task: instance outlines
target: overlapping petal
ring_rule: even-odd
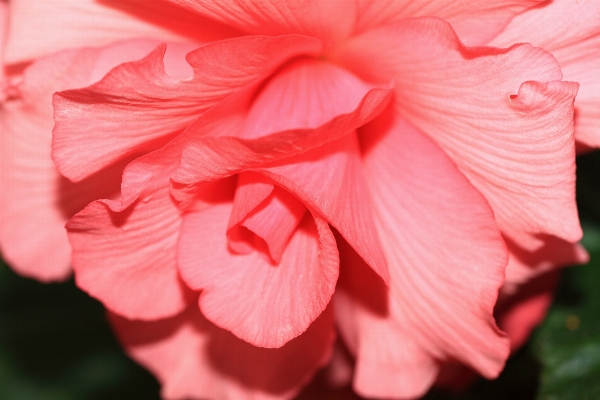
[[[391,323],[385,307],[379,307],[377,303],[385,302],[387,298],[386,288],[375,274],[369,270],[362,260],[357,257],[350,264],[346,264],[352,257],[347,256],[351,251],[340,250],[347,253],[342,260],[345,265],[349,265],[352,270],[341,273],[341,283],[334,296],[337,327],[344,341],[356,358],[353,377],[353,388],[359,395],[369,398],[419,398],[427,392],[435,380],[439,369],[438,362],[414,341],[414,333],[404,328],[402,324]],[[351,275],[352,282],[344,281]],[[372,300],[380,295],[380,300]]]
[[[118,195],[120,175],[124,165],[120,163],[77,184],[72,184],[59,174],[50,156],[51,135],[54,121],[51,100],[54,91],[89,85],[119,63],[141,57],[157,44],[151,41],[133,41],[95,49],[83,49],[66,51],[36,60],[19,75],[10,75],[6,80],[3,94],[8,96],[1,106],[0,163],[0,243],[4,257],[22,274],[46,281],[62,279],[70,274],[70,248],[64,228],[66,221],[89,202],[98,198]]]
[[[467,48],[461,45],[450,25],[433,17],[401,22],[368,32],[350,41],[335,57],[364,78],[377,81],[394,77],[397,83],[396,104],[401,115],[440,145],[472,183],[489,201],[501,229],[507,232],[520,231],[551,234],[572,242],[581,238],[574,195],[575,173],[573,127],[573,103],[578,87],[577,83],[561,82],[561,73],[557,62],[549,53],[529,45],[516,45],[509,49]],[[383,49],[395,48],[391,54]]]
[[[247,85],[264,78],[287,59],[304,54],[316,54],[320,49],[320,43],[315,39],[293,35],[274,38],[253,36],[231,39],[206,45],[189,54],[187,60],[194,70],[194,75],[186,79],[173,79],[166,74],[162,60],[166,49],[165,45],[160,46],[142,60],[122,65],[112,71],[99,82],[85,89],[62,92],[56,95],[54,100],[56,124],[53,139],[53,158],[62,174],[74,181],[80,180],[94,172],[130,154],[142,151],[147,152],[158,148],[189,125],[206,110]],[[186,63],[183,57],[178,63]]]
[[[402,1],[389,0],[385,1],[357,0],[359,7],[357,27],[357,31],[364,31],[404,19],[427,16],[433,16],[441,18],[449,22],[457,33],[461,41],[469,46],[482,45],[499,32],[516,16],[534,5],[538,4],[543,0],[497,0],[481,2],[473,2],[468,0],[446,1],[432,1],[424,0]]]
[[[362,171],[361,155],[356,137],[353,133],[300,155],[288,158],[264,167],[253,169],[268,176],[299,198],[310,208],[322,215],[352,246],[375,272],[387,282],[388,276],[387,263],[379,240],[379,236],[373,220],[367,186]]]
[[[249,172],[240,174],[227,232],[229,247],[239,253],[245,253],[265,246],[269,256],[275,263],[279,263],[287,244],[306,213],[306,208],[303,203],[290,193],[276,186],[268,178]]]
[[[463,41],[471,45],[481,45],[501,31],[514,16],[539,3],[542,0],[498,0],[475,3],[466,0],[448,2],[444,1],[431,2],[426,0],[410,1],[376,1],[364,0],[292,1],[253,0],[241,2],[233,0],[211,0],[207,1],[183,0],[168,0],[173,4],[179,5],[220,22],[250,33],[275,35],[293,33],[304,34],[320,38],[328,45],[335,45],[352,34],[404,19],[425,16],[434,16],[443,18],[452,24]]]
[[[286,0],[276,1],[252,0],[241,2],[234,0],[209,0],[200,2],[193,0],[168,0],[170,3],[181,6],[207,17],[249,33],[258,34],[277,35],[295,33],[316,37],[324,41],[327,46],[346,37],[352,32],[357,14],[356,4],[352,1],[343,0],[309,1]]]
[[[23,273],[47,280],[67,275],[69,246],[61,232],[63,222],[95,198],[67,224],[77,284],[109,307],[113,324],[129,354],[160,377],[165,399],[204,397],[269,399],[290,398],[331,357],[333,310],[345,344],[356,357],[354,389],[366,397],[417,398],[459,362],[489,378],[497,376],[509,352],[522,344],[548,308],[554,276],[540,275],[564,263],[583,262],[588,255],[576,242],[581,236],[574,199],[574,101],[579,84],[562,81],[563,76],[587,85],[575,105],[576,130],[581,144],[594,147],[598,96],[596,76],[600,8],[591,0],[567,2],[532,0],[449,1],[175,0],[83,0],[79,2],[10,0],[11,26],[7,56],[12,65],[0,105],[0,244],[6,257]],[[150,39],[60,53],[34,62],[19,85],[14,79],[30,59],[67,46],[102,44],[139,35]],[[57,90],[52,158],[66,178],[62,178],[49,158],[50,94]],[[543,37],[535,31],[564,15],[578,21]],[[465,47],[462,43],[513,46],[507,49]],[[28,37],[30,24],[38,24],[39,40]],[[62,24],[73,28],[58,36]],[[341,256],[342,276],[336,288]]]
[[[354,137],[348,133],[371,119],[383,109],[389,100],[390,90],[373,88],[329,63],[300,59],[286,67],[267,84],[254,102],[239,136],[246,138],[208,136],[195,131],[194,125],[188,129],[190,136],[185,146],[181,163],[173,180],[181,184],[190,185],[224,177],[250,169],[259,170],[268,175],[326,218],[357,250],[382,278],[387,279],[385,263],[371,218],[360,163],[360,155]],[[205,124],[198,124],[199,129],[205,129]]]
[[[123,171],[120,200],[99,200],[90,204],[73,218],[67,225],[73,253],[73,261],[79,286],[101,301],[111,310],[130,318],[147,320],[172,316],[182,311],[193,299],[192,291],[181,281],[177,268],[177,242],[181,225],[181,204],[170,195],[170,177],[177,168],[185,139],[178,137],[160,149],[135,159]],[[228,100],[218,104],[202,116],[206,129],[226,129],[231,125],[237,128],[236,119],[229,114],[235,106],[244,106],[237,96],[232,96]],[[230,180],[223,180],[199,190],[195,188],[195,200],[197,209],[231,200],[235,184]],[[137,293],[127,302],[121,301],[125,293]]]
[[[6,63],[26,62],[59,51],[69,48],[93,46],[104,46],[117,41],[144,38],[174,42],[191,41],[198,44],[230,37],[236,34],[235,30],[212,21],[158,1],[148,2],[136,0],[119,1],[115,0],[79,0],[75,1],[53,0],[11,0],[9,8],[10,27],[8,40],[5,51]],[[35,26],[35,34],[31,33]]]
[[[232,334],[213,325],[203,317],[195,306],[176,317],[155,322],[130,321],[115,315],[110,315],[111,322],[122,344],[130,356],[153,372],[162,384],[162,396],[168,400],[195,398],[218,398],[271,400],[292,398],[317,370],[329,360],[335,335],[333,330],[331,308],[324,311],[303,334],[277,349],[266,349],[253,346],[237,338]]]
[[[560,64],[565,80],[577,82],[581,85],[575,101],[575,134],[578,141],[589,147],[600,147],[600,60],[598,52],[600,45],[600,3],[594,0],[577,1],[559,1],[547,2],[515,18],[502,33],[493,39],[489,44],[495,46],[507,46],[513,43],[527,42],[551,52]]]
[[[345,339],[355,343],[354,349],[358,357],[354,388],[365,395],[384,397],[420,396],[436,376],[436,360],[455,359],[467,364],[485,376],[492,377],[499,373],[508,354],[508,341],[497,328],[492,314],[498,290],[502,283],[507,252],[487,202],[434,143],[390,111],[367,127],[363,133],[365,153],[364,163],[379,230],[390,271],[390,289],[383,301],[387,308],[382,311],[357,308],[357,315],[339,316],[342,321],[356,319],[356,325],[342,330]],[[410,384],[395,386],[367,378],[375,366],[387,376],[406,372],[406,366],[413,366]],[[390,340],[386,353],[381,352],[377,340],[369,334],[370,324],[375,324],[397,341]],[[382,293],[381,285],[372,288],[364,288],[358,295],[350,293],[348,298],[359,303],[366,292]],[[367,364],[361,368],[362,356]]]
[[[273,264],[268,256],[256,250],[247,254],[237,254],[229,250],[225,234],[232,204],[225,204],[185,215],[178,250],[179,267],[183,278],[191,288],[202,291],[199,302],[203,314],[214,323],[250,343],[260,347],[280,347],[306,330],[309,326],[327,306],[335,288],[338,274],[339,262],[335,240],[325,221],[318,217],[307,214],[287,245],[278,264]]]
[[[193,293],[180,279],[177,268],[177,242],[181,225],[181,214],[169,195],[168,176],[162,176],[164,183],[162,187],[151,191],[125,210],[120,210],[120,201],[96,201],[74,216],[67,224],[69,239],[73,247],[72,260],[78,286],[93,296],[100,299],[107,308],[128,318],[149,320],[168,317],[183,311],[195,298]]]
[[[212,137],[208,135],[208,130],[199,123],[191,126],[189,130],[190,135],[183,153],[181,164],[173,178],[175,182],[185,185],[190,185],[207,180],[212,180],[225,177],[281,159],[301,153],[338,138],[352,131],[370,120],[382,110],[391,98],[391,89],[373,89],[368,92],[355,110],[350,113],[341,115],[314,129],[301,129],[279,132],[257,139],[249,140],[232,137]]]

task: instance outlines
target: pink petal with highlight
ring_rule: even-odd
[[[366,94],[378,86],[362,81],[352,74],[336,65],[315,59],[301,58],[288,63],[279,70],[265,85],[256,96],[249,111],[244,127],[238,136],[247,139],[260,138],[279,131],[298,129],[314,129],[342,114],[352,113],[363,100]]]
[[[123,163],[114,166],[76,184],[71,183],[59,174],[50,156],[53,121],[51,100],[53,92],[89,84],[99,78],[114,66],[150,51],[156,44],[150,41],[134,41],[115,45],[104,48],[75,50],[58,53],[35,61],[19,75],[10,75],[7,91],[9,98],[4,101],[0,110],[2,132],[0,139],[0,243],[4,257],[19,273],[45,281],[65,279],[71,272],[70,249],[64,225],[69,218],[94,199],[117,196]]]
[[[180,279],[177,269],[177,245],[181,224],[180,211],[169,196],[168,174],[162,177],[163,186],[149,191],[136,202],[125,209],[119,201],[102,200],[91,203],[68,222],[67,227],[73,251],[72,256],[77,285],[94,297],[99,299],[110,310],[128,318],[150,320],[172,316],[185,309],[195,297]]]
[[[327,306],[335,288],[338,274],[339,261],[335,241],[325,221],[307,214],[285,249],[279,264],[273,265],[267,255],[257,251],[246,254],[236,254],[229,251],[226,235],[227,223],[232,206],[223,204],[185,215],[178,248],[179,269],[184,280],[191,288],[202,291],[199,302],[200,308],[209,320],[255,346],[264,347],[280,347],[306,330]]]
[[[581,85],[575,101],[575,136],[577,140],[590,147],[600,147],[600,74],[600,55],[598,51],[600,47],[600,3],[594,0],[580,0],[576,1],[559,1],[547,2],[542,6],[534,8],[515,18],[501,34],[489,43],[494,46],[506,46],[516,42],[527,42],[551,52],[560,64],[565,80],[577,82]]]
[[[369,121],[381,112],[390,101],[392,90],[375,88],[367,92],[356,109],[349,113],[340,115],[315,128],[297,129],[275,133],[256,139],[243,139],[229,136],[217,137],[211,136],[218,132],[214,126],[206,127],[202,118],[188,128],[186,132],[186,146],[183,153],[180,166],[172,180],[181,185],[193,185],[199,182],[213,180],[233,175],[248,169],[255,168],[267,163],[302,153],[343,136]]]
[[[495,377],[501,370],[508,353],[508,342],[496,326],[492,313],[503,277],[507,258],[507,252],[487,202],[434,143],[400,118],[390,108],[387,113],[374,121],[361,132],[365,154],[364,163],[379,232],[388,263],[390,281],[387,299],[377,299],[376,293],[382,293],[382,285],[365,281],[365,286],[354,300],[376,305],[368,308],[376,316],[362,315],[354,327],[341,328],[344,338],[352,344],[358,356],[355,379],[355,389],[367,396],[394,397],[420,396],[435,378],[438,360],[459,360],[475,369],[484,376]],[[413,368],[407,386],[392,387],[384,382],[375,381],[371,374],[375,365],[379,365],[378,372],[390,377],[408,367]],[[387,352],[381,352],[380,343],[367,333],[376,321],[386,326],[381,327],[388,339]],[[339,319],[342,324],[352,318],[342,315]],[[361,366],[363,355],[366,366]]]
[[[125,64],[115,69],[99,82],[85,89],[56,93],[54,100],[56,124],[53,139],[53,158],[62,174],[72,180],[77,181],[106,166],[135,152],[147,152],[158,148],[193,122],[206,110],[247,85],[264,78],[282,63],[295,56],[319,52],[320,44],[314,39],[294,35],[275,38],[253,36],[226,40],[203,46],[187,55],[187,60],[194,70],[193,77],[177,80],[168,76],[164,69],[163,58],[167,46],[161,45],[142,60]],[[181,58],[178,64],[185,64],[185,60]]]
[[[11,21],[5,55],[7,63],[17,63],[32,60],[59,51],[70,48],[93,46],[104,46],[117,41],[144,38],[173,42],[192,41],[198,44],[226,38],[238,34],[235,30],[181,9],[156,2],[149,2],[138,0],[79,0],[75,1],[53,0],[11,0],[9,8]],[[35,36],[31,30],[31,26],[35,26]]]
[[[209,322],[194,306],[174,318],[153,322],[130,321],[118,316],[109,314],[110,321],[127,353],[135,360],[153,372],[162,384],[161,397],[170,400],[180,400],[192,398],[279,400],[292,398],[331,357],[331,350],[335,337],[332,324],[332,314],[330,309],[326,310],[303,334],[277,349],[258,348],[239,339]]]
[[[356,16],[357,8],[353,1],[344,0],[306,1],[289,0],[271,1],[253,0],[242,2],[234,0],[209,0],[200,2],[193,0],[167,0],[171,3],[188,9],[204,16],[252,34],[278,35],[294,33],[320,38],[328,46],[346,37],[351,33]]]
[[[388,273],[386,260],[373,219],[367,185],[362,170],[361,156],[356,134],[352,133],[300,155],[288,158],[261,168],[253,169],[266,175],[298,197],[309,209],[314,210],[324,217],[352,246],[375,272],[387,282]]]
[[[468,45],[482,45],[499,32],[517,15],[534,5],[538,4],[543,0],[490,0],[479,2],[467,0],[439,1],[419,0],[403,1],[389,0],[385,1],[358,0],[359,7],[357,29],[363,31],[408,18],[431,16],[439,17],[449,22],[457,33],[462,42]]]
[[[300,201],[288,192],[278,187],[274,187],[272,181],[270,185],[265,185],[263,178],[256,182],[252,182],[252,177],[244,179],[248,175],[258,175],[250,173],[242,173],[238,182],[238,187],[234,201],[234,209],[229,220],[227,236],[229,240],[229,245],[235,252],[244,253],[266,246],[269,255],[275,263],[279,263],[287,244],[303,218],[307,208]],[[237,206],[241,197],[248,197],[248,194],[260,201],[256,205],[254,201]],[[240,214],[235,209],[241,207],[250,209],[241,219],[234,214]],[[264,190],[264,186],[270,186],[268,193]],[[237,221],[232,227],[232,221]],[[247,205],[255,205],[251,208]]]
[[[383,282],[342,239],[339,243],[341,262],[340,280],[334,297],[336,324],[340,335],[356,359],[353,377],[353,389],[362,396],[369,398],[417,398],[423,396],[433,384],[438,373],[438,362],[416,342],[414,332],[407,331],[403,322],[395,323],[388,310],[389,292]]]
[[[521,231],[554,235],[570,242],[578,241],[582,235],[575,202],[575,155],[573,133],[573,103],[578,87],[577,83],[561,82],[560,67],[550,54],[529,45],[516,45],[509,49],[466,48],[460,44],[450,26],[439,19],[424,18],[393,24],[364,34],[352,40],[336,57],[366,79],[383,82],[393,76],[397,83],[396,106],[401,115],[438,143],[491,205],[500,228],[508,233]],[[394,47],[393,54],[382,50]]]

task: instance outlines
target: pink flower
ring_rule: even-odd
[[[0,245],[4,256],[19,273],[46,281],[65,278],[72,262],[77,284],[111,310],[110,319],[126,351],[161,380],[164,398],[290,398],[328,362],[334,380],[350,379],[344,358],[332,349],[337,334],[354,358],[353,389],[364,397],[421,397],[435,382],[446,383],[461,364],[491,379],[499,374],[511,348],[519,347],[546,311],[551,285],[542,274],[565,264],[586,261],[575,203],[575,135],[582,148],[598,146],[598,55],[600,3],[590,0],[547,2],[498,0],[476,3],[465,1],[217,1],[10,0],[1,139]],[[543,296],[528,295],[527,287],[544,283]],[[38,37],[32,38],[30,26],[37,26]]]

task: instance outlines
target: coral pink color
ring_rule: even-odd
[[[148,3],[140,0],[12,0],[0,3],[10,22],[5,46],[0,119],[0,244],[3,256],[20,274],[46,281],[65,279],[74,270],[77,285],[104,304],[125,352],[158,376],[164,399],[278,399],[294,397],[329,360],[333,382],[351,380],[355,392],[370,398],[418,398],[444,379],[447,365],[461,364],[490,379],[499,375],[510,352],[523,343],[548,308],[556,267],[586,261],[575,201],[576,138],[586,147],[600,146],[599,81],[590,74],[599,64],[597,19],[600,8],[593,0],[581,0],[577,9],[569,2],[512,1],[423,1],[167,0]],[[334,352],[336,334],[354,359],[354,371],[339,348]],[[544,24],[541,20],[562,20],[565,14],[582,23]],[[33,40],[30,25],[39,29]]]

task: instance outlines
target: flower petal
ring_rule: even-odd
[[[254,101],[246,119],[244,128],[234,137],[215,137],[202,132],[207,129],[205,123],[198,123],[198,133],[191,126],[186,133],[190,135],[174,181],[184,185],[192,185],[200,181],[209,181],[250,169],[262,172],[287,189],[320,214],[342,234],[383,278],[387,279],[385,262],[368,207],[368,200],[361,170],[359,149],[352,131],[377,115],[387,104],[389,91],[372,87],[336,66],[321,61],[301,59],[290,63],[266,84]],[[273,118],[274,114],[284,116],[280,118]]]
[[[114,69],[101,81],[85,89],[61,92],[56,95],[54,100],[56,125],[53,140],[53,158],[62,174],[73,181],[80,180],[101,168],[135,152],[147,152],[159,147],[194,121],[206,110],[246,85],[265,77],[282,63],[296,55],[319,52],[320,44],[314,39],[298,36],[288,36],[273,38],[252,36],[227,40],[203,46],[186,57],[195,72],[191,78],[177,80],[169,77],[165,72],[162,60],[167,46],[161,45],[142,60],[126,64]]]
[[[200,43],[227,38],[235,34],[235,30],[177,8],[156,2],[144,2],[137,0],[79,0],[75,1],[53,0],[11,0],[9,8],[10,27],[5,53],[6,63],[23,62],[69,48],[92,46],[103,46],[116,41],[139,38],[151,38],[162,41],[192,41]],[[31,26],[35,26],[36,34],[32,35]]]
[[[236,252],[244,254],[265,245],[272,260],[278,265],[287,244],[303,218],[307,208],[300,201],[288,192],[274,185],[272,181],[263,178],[258,174],[248,172],[240,174],[233,204],[233,209],[229,221],[227,233],[230,248]],[[240,207],[249,210],[245,213],[241,213]]]
[[[253,115],[251,110],[244,127],[236,136],[250,137],[249,139],[229,136],[216,136],[220,132],[213,126],[207,127],[202,117],[185,131],[186,141],[180,167],[172,180],[183,185],[191,185],[204,181],[214,180],[239,173],[246,169],[255,168],[267,163],[302,153],[343,136],[369,121],[381,112],[390,100],[393,87],[383,89],[364,84],[339,68],[324,62],[307,61],[293,64],[280,81],[276,78],[270,83],[288,89],[280,92],[274,90],[266,97],[270,101],[258,102],[257,112]],[[266,118],[280,111],[285,118]]]
[[[362,393],[386,397],[407,397],[425,389],[435,377],[432,371],[435,360],[461,360],[487,377],[495,377],[501,370],[508,353],[508,341],[497,328],[492,314],[499,288],[502,283],[507,257],[507,252],[487,202],[434,143],[403,120],[390,111],[377,119],[362,132],[365,171],[372,196],[377,225],[388,262],[390,281],[386,314],[377,318],[393,326],[385,330],[399,339],[379,361],[382,369],[388,367],[387,360],[408,358],[411,366],[421,366],[411,375],[412,384],[393,388],[386,385],[383,394],[374,382],[360,376],[362,370],[367,375],[369,367],[361,368],[359,359],[355,384]],[[363,354],[381,354],[376,343],[367,337],[355,346]],[[371,327],[359,324],[359,332],[345,333],[344,337],[360,335]],[[362,288],[362,293],[378,290],[367,287]],[[394,362],[388,368],[397,368],[399,364]]]
[[[87,180],[74,184],[60,176],[50,158],[50,135],[52,127],[51,113],[44,112],[31,105],[16,99],[3,104],[0,113],[0,187],[0,244],[4,258],[18,273],[44,281],[64,280],[71,274],[71,251],[64,226],[67,220],[75,213],[83,208],[88,202],[100,197],[108,197],[118,193],[121,173],[124,165],[118,164],[109,170],[103,171]]]
[[[443,1],[416,0],[406,1],[397,1],[393,0],[383,1],[359,0],[357,31],[364,31],[404,19],[427,16],[433,16],[441,18],[449,22],[457,33],[462,42],[472,46],[485,44],[489,39],[502,30],[513,17],[544,0],[491,0],[480,2],[475,2],[467,0]]]
[[[184,310],[195,297],[180,279],[177,270],[177,242],[181,225],[180,211],[170,198],[167,173],[162,177],[163,185],[147,194],[127,209],[122,209],[120,201],[101,200],[91,203],[68,222],[67,227],[73,251],[73,265],[77,285],[104,304],[110,310],[128,318],[150,320],[172,316]]]
[[[51,99],[55,91],[88,85],[115,65],[127,61],[152,49],[157,44],[150,41],[135,41],[97,49],[87,49],[66,51],[36,60],[19,75],[11,75],[8,79],[6,92],[9,96],[2,104],[0,110],[1,135],[0,139],[0,242],[4,257],[19,273],[45,281],[65,279],[70,273],[70,249],[64,225],[69,218],[94,199],[118,195],[120,177],[124,164],[118,164],[106,171],[102,171],[86,180],[75,184],[69,182],[59,174],[50,156],[50,147],[53,122]]]
[[[2,46],[2,52],[0,52],[0,64],[3,68],[0,68],[0,84],[3,85],[5,76],[4,57],[4,48],[8,26],[8,5],[6,1],[2,0],[0,3],[0,46]]]
[[[527,42],[551,52],[560,64],[565,80],[578,82],[580,86],[575,103],[575,138],[589,147],[600,147],[600,77],[597,73],[600,69],[600,55],[598,51],[600,47],[600,2],[593,0],[579,0],[577,1],[561,1],[545,2],[543,6],[534,8],[515,18],[501,34],[489,43],[494,46],[506,46],[516,42]]]
[[[348,36],[352,32],[357,10],[354,2],[346,0],[337,0],[301,2],[294,0],[286,0],[272,1],[254,0],[242,2],[234,0],[208,0],[200,2],[193,0],[167,0],[171,3],[178,5],[220,22],[234,27],[243,31],[255,34],[278,35],[294,33],[316,37],[324,41],[327,45]]]
[[[361,157],[356,134],[352,133],[297,156],[290,157],[264,167],[253,169],[266,175],[298,197],[309,209],[314,210],[324,217],[350,244],[376,273],[387,283],[388,275],[386,261],[372,215],[367,186],[362,170]]]
[[[196,307],[192,307],[174,318],[153,322],[130,321],[115,315],[108,314],[110,321],[121,343],[129,355],[156,375],[162,385],[161,396],[171,400],[194,398],[274,400],[292,398],[311,379],[315,372],[329,360],[335,335],[333,330],[331,309],[327,309],[303,334],[277,349],[259,348],[244,342],[230,333],[215,326],[203,317]]]
[[[288,244],[278,265],[273,265],[264,254],[257,252],[242,255],[233,253],[229,250],[226,235],[227,222],[231,211],[231,205],[223,204],[184,216],[178,250],[179,267],[182,277],[191,288],[202,291],[199,302],[200,308],[209,320],[255,346],[264,347],[280,347],[303,332],[325,309],[333,293],[337,279],[339,262],[335,240],[325,221],[317,217],[306,216]]]
[[[397,81],[396,98],[397,108],[404,118],[438,143],[492,206],[499,226],[505,232],[521,231],[554,235],[570,242],[578,241],[582,235],[575,202],[575,168],[573,130],[573,103],[578,87],[576,83],[560,82],[561,74],[558,64],[550,54],[529,45],[516,45],[510,49],[466,48],[460,44],[450,26],[441,20],[425,18],[397,23],[365,34],[351,41],[337,58],[364,77],[378,82],[393,76]],[[381,51],[385,48],[396,48],[393,53]]]
[[[427,392],[435,380],[439,370],[438,363],[415,339],[416,333],[402,321],[395,323],[388,310],[389,292],[384,284],[342,238],[339,242],[341,268],[339,283],[334,296],[336,323],[340,335],[356,359],[353,380],[353,388],[360,395],[369,398],[419,398]]]
[[[170,193],[170,177],[177,167],[183,146],[180,136],[162,148],[133,160],[124,170],[121,187],[121,199],[113,201],[102,200],[92,203],[72,219],[67,226],[74,251],[74,265],[78,285],[103,302],[107,308],[122,315],[136,319],[151,319],[167,317],[179,312],[189,304],[191,292],[180,280],[176,265],[176,244],[181,227],[180,203],[176,204]],[[194,207],[199,210],[217,203],[230,200],[233,195],[234,184],[233,180],[221,180],[195,189]],[[235,94],[211,109],[203,116],[207,126],[216,126],[225,130],[231,124],[238,126],[230,113],[238,103]],[[124,300],[123,293],[141,293]],[[106,268],[111,268],[114,272],[106,275]],[[164,229],[156,229],[157,225]]]
[[[120,209],[124,210],[141,196],[148,196],[155,190],[165,186],[169,186],[169,179],[160,179],[174,173],[178,166],[183,151],[194,132],[188,129],[161,148],[139,157],[130,163],[124,171],[121,188],[121,202]],[[247,103],[248,91],[244,90],[230,96],[211,108],[198,119],[197,123],[207,132],[211,133],[218,132],[226,135],[240,130],[243,125]],[[171,192],[181,210],[188,211],[188,207],[202,209],[208,204],[231,199],[230,191],[224,191],[218,182],[214,181],[202,183],[199,191],[197,186],[189,189],[183,188]],[[210,185],[216,185],[215,191],[211,189]]]
[[[256,96],[249,111],[244,127],[237,136],[249,139],[263,137],[278,131],[297,129],[313,129],[342,114],[347,114],[355,110],[368,92],[378,86],[363,81],[339,66],[319,60],[307,58],[301,58],[288,63],[279,70],[265,85]]]

